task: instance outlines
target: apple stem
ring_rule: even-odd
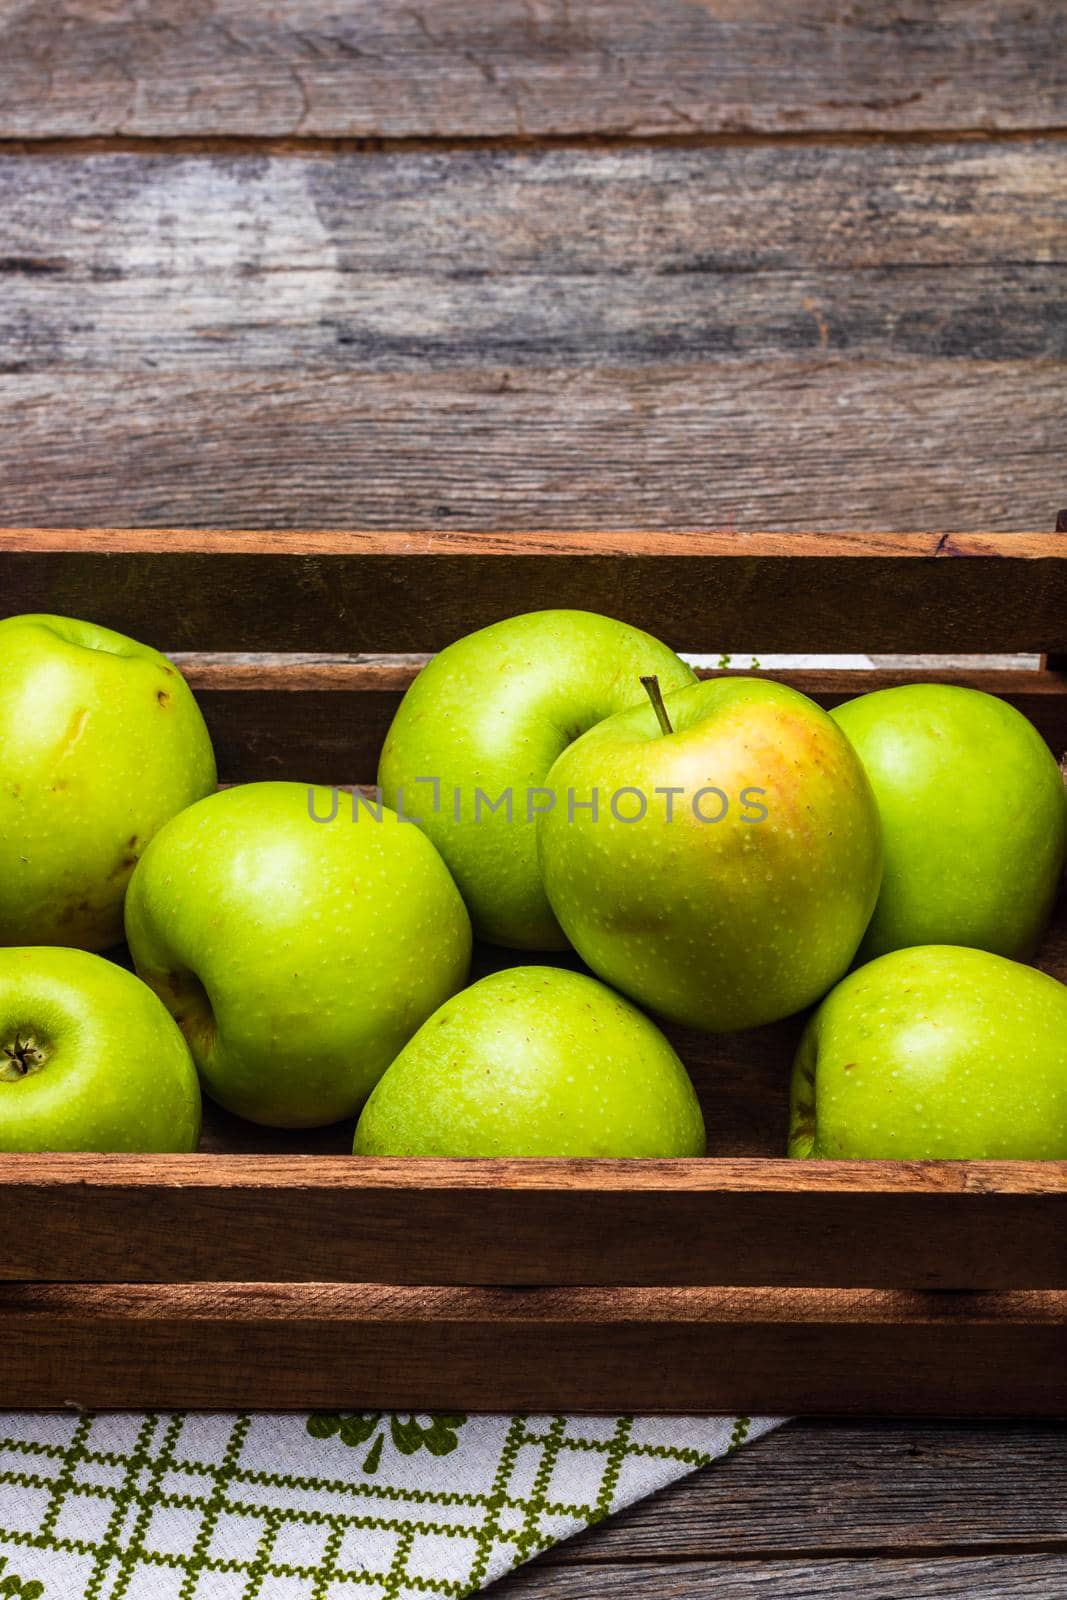
[[[656,714],[663,735],[670,735],[674,732],[667,712],[657,675],[642,675],[640,681],[646,692]]]

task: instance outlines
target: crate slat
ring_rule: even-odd
[[[199,661],[195,655],[181,665],[200,702],[212,734],[223,781],[283,778],[319,783],[373,784],[382,743],[405,691],[420,665],[392,662],[300,664]],[[1067,675],[1058,671],[1018,670],[882,670],[818,669],[775,671],[773,677],[794,687],[828,708],[860,693],[931,679],[981,690],[1005,698],[1033,722],[1058,757],[1067,749]],[[710,678],[721,674],[705,669],[698,675]]]
[[[963,1415],[1062,1415],[1067,1409],[1067,1296],[1060,1292],[948,1295],[898,1291],[631,1289],[514,1290],[237,1284],[152,1287],[71,1285],[0,1288],[0,1317],[5,1337],[0,1399],[4,1406],[219,1409],[393,1408],[405,1411],[868,1413]]]
[[[398,652],[435,650],[479,626],[524,610],[561,606],[585,607],[646,627],[680,650],[713,651],[726,646],[781,652],[1063,652],[1067,647],[1067,566],[1057,534],[739,534],[726,532],[566,534],[292,533],[89,530],[51,531],[0,530],[5,609],[85,615],[169,650]]]
[[[794,1162],[786,1159],[643,1161],[469,1161],[203,1155],[186,1157],[0,1156],[0,1193],[20,1224],[0,1241],[0,1277],[6,1280],[375,1282],[388,1284],[872,1287],[972,1289],[1067,1288],[1067,1162],[1001,1163]]]

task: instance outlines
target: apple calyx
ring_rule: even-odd
[[[32,1034],[17,1033],[12,1040],[0,1046],[0,1081],[17,1081],[40,1070],[48,1058],[48,1049]]]
[[[665,736],[673,734],[674,731],[668,715],[657,675],[641,675],[640,681],[647,694],[655,712],[661,731]]]

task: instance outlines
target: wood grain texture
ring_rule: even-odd
[[[212,1155],[184,1157],[0,1156],[0,1194],[21,1223],[0,1242],[0,1280],[183,1282],[207,1280],[485,1285],[760,1285],[969,1289],[1067,1287],[1067,1163],[941,1164],[801,1163],[784,1160],[643,1162],[464,1162]]]
[[[659,1593],[737,1597],[853,1595],[881,1600],[890,1595],[1043,1597],[1058,1591],[1067,1550],[1067,1454],[1063,1424],[801,1421],[722,1462],[704,1469],[572,1541],[555,1547],[497,1587],[503,1600],[591,1600],[606,1595],[632,1600]]]
[[[702,651],[738,637],[768,651],[838,650],[1061,651],[1067,641],[1067,561],[1058,535],[742,535],[738,533],[554,535],[542,531],[511,535],[326,533],[290,534],[227,533],[11,530],[0,534],[6,605],[13,613],[42,611],[84,616],[168,649],[397,651],[438,649],[478,627],[524,610],[565,606],[585,607],[652,630],[678,649]]]
[[[694,134],[741,130],[1025,128],[1067,121],[1064,18],[1059,5],[1029,6],[1018,0],[981,0],[962,9],[944,0],[921,5],[864,3],[845,9],[823,0],[795,12],[765,0],[739,7],[728,0],[427,0],[413,7],[362,0],[342,8],[317,0],[258,6],[254,0],[173,0],[165,6],[122,3],[88,7],[73,0],[25,0],[5,6],[0,34],[0,136],[37,137],[61,134],[312,134],[405,137]]]
[[[9,371],[220,373],[453,371],[466,368],[622,368],[702,361],[714,366],[804,356],[855,363],[913,357],[993,362],[1067,358],[1067,139],[996,144],[964,143],[352,154],[323,158],[111,154],[38,159],[0,155],[2,362]]]
[[[1050,526],[1060,494],[1067,363],[1067,141],[1048,139],[1019,143],[356,153],[302,159],[264,155],[1,157],[0,468],[8,520],[91,523],[490,527],[541,526],[806,526],[816,505],[824,528],[886,526],[947,528]]]
[[[916,357],[858,364],[816,353],[806,357],[746,363],[663,362],[634,369],[606,360],[597,369],[521,370],[490,364],[476,371],[408,373],[214,371],[201,376],[157,371],[0,373],[0,464],[5,520],[63,525],[312,526],[513,528],[722,527],[793,530],[811,527],[814,507],[826,531],[895,526],[904,530],[1047,527],[1063,493],[1064,365],[1056,361],[988,362]]]
[[[467,578],[473,574],[475,557],[495,564],[506,577],[517,568],[524,583],[538,561],[551,560],[561,572],[572,568],[579,583],[581,561],[642,563],[648,575],[656,563],[686,560],[740,562],[750,560],[788,565],[802,561],[815,564],[816,590],[824,584],[837,561],[867,562],[869,573],[880,566],[940,558],[997,561],[1014,578],[1032,564],[1044,563],[1047,576],[1067,560],[1067,547],[1055,532],[1021,530],[1009,533],[970,530],[956,537],[934,529],[919,533],[886,530],[830,533],[812,529],[787,533],[726,528],[654,530],[636,528],[580,530],[559,533],[541,528],[488,531],[416,529],[202,529],[178,526],[163,530],[134,527],[4,527],[0,527],[0,554],[60,557],[69,565],[82,556],[108,556],[118,566],[129,557],[166,555],[267,560],[328,557],[422,564],[405,575],[411,584],[435,581],[435,560],[463,561]]]
[[[637,1289],[506,1290],[243,1284],[164,1286],[67,1284],[0,1287],[5,1344],[0,1404],[16,1407],[247,1409],[378,1408],[385,1402],[399,1410],[714,1412],[1058,1415],[1067,1407],[1067,1295],[1053,1292],[955,1295],[870,1291]]]
[[[635,1600],[655,1590],[658,1574],[685,1574],[684,1594],[814,1596],[834,1591],[835,1575],[848,1566],[851,1593],[883,1599],[888,1595],[1041,1596],[1058,1592],[1058,1564],[1067,1558],[1067,1452],[1063,1424],[805,1421],[788,1426],[723,1463],[714,1464],[583,1535],[548,1551],[531,1566],[498,1585],[502,1600],[571,1600],[608,1594]]]
[[[722,1464],[697,1473],[575,1541],[555,1547],[539,1559],[542,1566],[725,1560],[743,1558],[915,1555],[939,1556],[1029,1548],[1067,1555],[1067,1438],[1062,1424],[846,1422],[826,1420],[791,1425]]]
[[[799,1559],[717,1562],[712,1565],[637,1563],[623,1567],[527,1568],[502,1582],[496,1591],[503,1600],[602,1600],[884,1600],[901,1595],[911,1600],[1045,1600],[1067,1588],[1067,1555],[1022,1552],[936,1561],[924,1555],[894,1558],[805,1560]]]

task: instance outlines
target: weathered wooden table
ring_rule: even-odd
[[[215,0],[16,0],[0,8],[0,521],[52,525],[875,528],[962,530],[1046,527],[1067,499],[1067,7],[1059,0],[780,5],[768,0],[354,0]],[[1055,1427],[804,1423],[758,1445],[504,1583],[500,1595],[785,1596],[1051,1596],[1067,1589],[1067,1433]]]

